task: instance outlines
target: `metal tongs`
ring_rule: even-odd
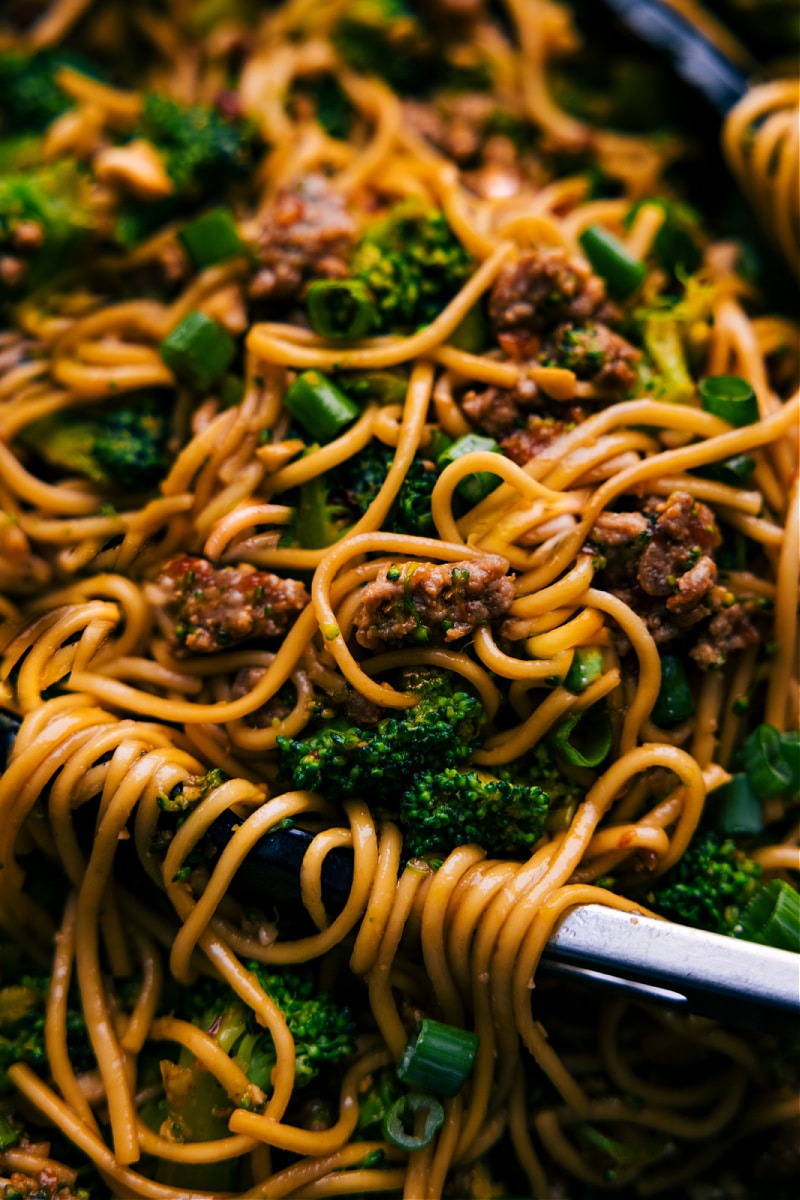
[[[545,950],[541,968],[590,983],[622,990],[644,1000],[669,1005],[732,1024],[775,1032],[800,1017],[800,955],[592,904],[575,907],[562,917]],[[296,910],[300,902],[300,866],[314,834],[297,827],[276,830],[264,837],[240,867],[231,887],[236,898],[264,909],[273,906],[280,912]],[[329,913],[334,916],[344,905],[353,879],[353,854],[349,848],[335,848],[326,856],[322,869],[322,898]],[[241,820],[228,813],[213,823],[208,833],[216,854],[222,852]]]
[[[548,943],[542,962],[543,969],[596,985],[622,990],[647,1001],[665,1004],[732,1024],[778,1033],[800,1017],[800,954],[778,950],[592,904],[579,906],[563,915]],[[270,831],[250,852],[231,883],[233,898],[264,910],[274,908],[288,920],[301,911],[300,866],[314,834],[299,827]],[[353,881],[353,850],[338,846],[324,858],[321,876],[323,902],[331,917],[343,909]],[[210,865],[229,843],[242,819],[228,812],[212,823],[207,835]],[[20,722],[15,714],[0,710],[0,769],[5,768]]]

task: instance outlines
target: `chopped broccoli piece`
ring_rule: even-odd
[[[450,852],[456,845],[477,842],[493,855],[512,855],[530,850],[541,836],[549,807],[549,796],[541,788],[487,776],[475,771],[462,772],[452,767],[443,771],[420,773],[402,797],[399,819],[405,830],[405,848],[413,855]]]
[[[762,869],[731,839],[721,839],[714,831],[695,835],[684,855],[654,891],[647,895],[646,902],[658,913],[676,922],[722,934],[730,934],[736,925],[741,911],[761,887]]]
[[[317,121],[331,138],[346,140],[349,136],[355,115],[355,110],[346,93],[336,78],[330,74],[323,74],[315,77],[305,78],[295,81],[290,92],[290,100],[296,105],[300,98],[312,104]]]
[[[370,1078],[368,1087],[359,1097],[359,1114],[355,1136],[356,1140],[383,1140],[382,1128],[384,1120],[390,1108],[403,1095],[404,1090],[393,1070],[383,1069]]]
[[[338,1064],[354,1051],[356,1030],[349,1008],[342,1007],[330,993],[317,991],[311,972],[270,971],[261,964],[250,962],[247,968],[257,976],[260,984],[282,1011],[295,1041],[297,1086],[302,1087],[314,1080],[325,1067]],[[253,1084],[269,1095],[271,1089],[271,1073],[278,1059],[270,1032],[257,1022],[252,1012],[226,984],[205,980],[184,997],[185,1010],[180,1015],[211,1034],[217,1042],[239,1065]],[[189,1060],[196,1066],[193,1056],[188,1055]]]
[[[430,70],[432,45],[417,17],[403,0],[352,0],[344,8],[342,15],[333,32],[334,45],[350,67],[363,73],[377,75],[401,91],[419,88],[427,82],[426,75]]]
[[[244,175],[252,163],[252,131],[246,123],[225,120],[215,109],[205,106],[183,106],[163,96],[149,93],[145,97],[141,124],[137,133],[152,142],[163,155],[167,171],[181,200],[194,201],[219,191],[230,181]]]
[[[404,672],[401,688],[419,693],[419,702],[399,715],[384,717],[374,728],[362,729],[351,725],[343,718],[313,720],[300,738],[278,737],[281,775],[299,789],[323,791],[333,801],[378,788],[387,805],[400,796],[419,772],[453,766],[467,758],[475,745],[483,714],[482,706],[472,694],[459,689],[460,680],[446,673],[428,669]]]
[[[5,130],[16,132],[41,132],[56,118],[74,103],[57,84],[54,77],[55,69],[65,61],[45,50],[30,55],[20,51],[9,50],[0,54],[0,112]]]
[[[44,974],[31,975],[24,972],[20,960],[13,960],[10,954],[3,954],[3,973],[4,985],[0,990],[0,1093],[11,1090],[11,1084],[6,1072],[13,1064],[21,1062],[38,1071],[47,1071],[47,1058],[44,1035],[46,1006],[50,983],[49,976]],[[67,1035],[71,1061],[78,1072],[91,1069],[95,1064],[83,1016],[77,1006],[68,1008],[67,1023]]]
[[[74,163],[63,161],[0,176],[0,253],[18,262],[20,269],[16,289],[32,287],[68,265],[70,257],[92,229],[95,221],[91,209],[90,182],[84,172]]]
[[[151,393],[142,393],[138,399],[118,408],[94,407],[80,410],[66,409],[33,423],[24,430],[21,440],[51,467],[79,474],[103,486],[135,491],[146,490],[162,477],[168,464],[167,443],[170,432],[170,405]]]
[[[387,216],[368,227],[354,253],[350,266],[352,275],[363,283],[373,296],[380,328],[384,330],[415,328],[433,321],[468,279],[474,268],[473,260],[453,234],[443,213],[411,200],[398,204]]]
[[[364,514],[384,483],[395,452],[381,443],[373,442],[351,460],[327,475],[328,495],[331,502],[350,510],[355,520]],[[384,525],[387,531],[422,536],[435,536],[435,528],[431,511],[431,495],[439,474],[424,457],[417,457],[412,462]]]

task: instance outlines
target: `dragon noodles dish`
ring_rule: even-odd
[[[595,904],[785,949],[798,949],[798,333],[791,270],[798,245],[796,84],[762,77],[720,126],[659,55],[634,42],[601,5],[532,0],[285,0],[9,0],[0,7],[0,1027],[0,1200],[380,1197],[585,1200],[608,1188],[625,1197],[786,1199],[800,1178],[799,1043],[768,1029],[744,1030],[538,969],[554,925],[576,905]],[[770,3],[771,44],[744,0],[676,6],[746,70],[790,48],[794,5]]]

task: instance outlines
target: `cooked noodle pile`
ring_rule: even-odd
[[[43,1058],[9,1051],[3,1106],[11,1132],[0,1173],[59,1179],[45,1195],[80,1194],[74,1172],[21,1128],[49,1124],[96,1167],[92,1195],[144,1197],[581,1196],[584,1185],[686,1195],[687,1179],[717,1179],[735,1144],[761,1148],[792,1129],[799,1111],[774,1041],[535,974],[548,935],[568,908],[591,902],[731,932],[744,902],[721,892],[711,911],[686,917],[664,899],[685,855],[711,836],[756,888],[798,872],[796,782],[750,794],[750,824],[725,818],[732,787],[758,786],[740,757],[760,729],[785,750],[798,723],[798,344],[795,324],[774,312],[731,237],[724,239],[681,198],[673,179],[697,148],[676,126],[619,133],[608,94],[569,101],[570,64],[580,45],[567,10],[547,0],[510,0],[496,19],[480,3],[382,4],[375,0],[294,0],[249,19],[248,5],[110,5],[58,0],[25,29],[14,4],[0,62],[5,180],[0,179],[0,250],[8,331],[0,336],[0,659],[3,704],[22,719],[0,787],[0,909],[6,940],[3,984],[44,971]],[[477,1055],[452,1095],[431,1082],[398,1139],[368,1115],[380,1092],[403,1106],[395,1069],[426,1017],[478,1035]],[[312,834],[292,904],[236,888],[237,871],[261,838],[292,825]],[[340,1053],[311,1063],[276,988],[292,974],[346,1007]],[[257,1075],[243,1048],[197,1017],[195,993],[240,1002],[244,1035],[271,1038],[271,1069]],[[791,151],[760,155],[779,241],[796,246]],[[326,890],[326,863],[352,855],[352,880],[337,906]],[[47,80],[19,96],[20,74],[37,68]],[[756,101],[733,120],[760,128]],[[80,1060],[72,1030],[77,1013],[86,1027]]]

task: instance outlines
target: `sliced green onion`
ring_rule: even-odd
[[[409,1086],[429,1090],[437,1095],[449,1098],[455,1096],[464,1085],[472,1069],[479,1045],[479,1038],[477,1034],[425,1017],[415,1040],[406,1046],[397,1069],[397,1076]]]
[[[630,255],[623,244],[612,234],[600,226],[594,225],[584,230],[579,239],[582,248],[594,271],[605,280],[610,294],[619,299],[623,299],[632,294],[642,283],[647,273],[646,264]]]
[[[385,1139],[396,1148],[409,1151],[421,1149],[430,1144],[433,1137],[444,1122],[444,1110],[439,1100],[434,1096],[418,1092],[403,1095],[391,1105],[384,1119],[382,1128]],[[415,1118],[420,1113],[424,1114],[424,1123],[420,1132],[415,1134],[416,1123]]]
[[[21,1134],[19,1130],[15,1129],[6,1115],[0,1112],[0,1152],[3,1152],[15,1146],[20,1140]]]
[[[703,409],[727,421],[735,427],[742,427],[758,421],[759,417],[758,403],[752,386],[741,377],[720,375],[707,377],[699,382],[698,389]]]
[[[750,455],[743,453],[695,469],[692,473],[700,477],[728,484],[735,487],[741,487],[747,484],[756,466],[755,461]]]
[[[763,800],[789,792],[792,788],[794,773],[791,760],[785,752],[784,745],[781,736],[775,728],[767,724],[762,724],[745,739],[743,750],[743,756],[746,773],[755,792]]]
[[[326,443],[332,440],[358,417],[360,411],[357,405],[328,378],[318,371],[310,370],[299,375],[285,394],[284,403],[287,409],[317,442]]]
[[[492,439],[478,434],[471,433],[463,436],[451,444],[435,461],[439,471],[467,454],[485,451],[501,454],[499,444]],[[467,503],[473,507],[498,487],[501,482],[500,477],[490,472],[475,472],[460,481],[456,489],[457,494]]]
[[[236,345],[224,328],[214,320],[202,313],[196,311],[188,314],[169,334],[159,347],[162,359],[180,381],[199,392],[206,392],[223,379],[236,354]]]
[[[800,788],[800,731],[789,731],[780,735],[782,754],[791,771],[791,780],[789,791],[791,795],[795,795]]]
[[[573,693],[578,694],[582,692],[596,680],[603,672],[603,659],[601,650],[591,647],[578,647],[575,651],[571,665],[564,680],[564,686]]]
[[[761,800],[756,794],[747,776],[743,773],[736,775],[713,794],[717,807],[715,824],[719,832],[726,835],[756,835],[762,832],[763,820]]]
[[[339,280],[317,280],[310,285],[307,295],[307,303],[309,319],[314,331],[322,337],[337,340],[352,340],[367,336],[376,325],[375,302],[371,292],[361,281],[353,279]]]
[[[682,661],[675,656],[665,655],[661,659],[661,684],[658,696],[652,711],[652,719],[656,725],[663,727],[674,725],[692,716],[695,709],[690,687]]]
[[[241,255],[247,251],[241,238],[232,212],[226,208],[219,208],[204,214],[181,229],[178,236],[194,265],[201,269]]]
[[[596,705],[584,711],[571,714],[565,718],[558,724],[550,735],[549,740],[556,751],[571,765],[592,768],[599,766],[609,754],[612,745],[613,735],[611,723],[606,709]]]
[[[800,894],[785,880],[774,879],[764,886],[761,890],[748,904],[741,915],[735,934],[742,939],[779,949],[800,952]]]

